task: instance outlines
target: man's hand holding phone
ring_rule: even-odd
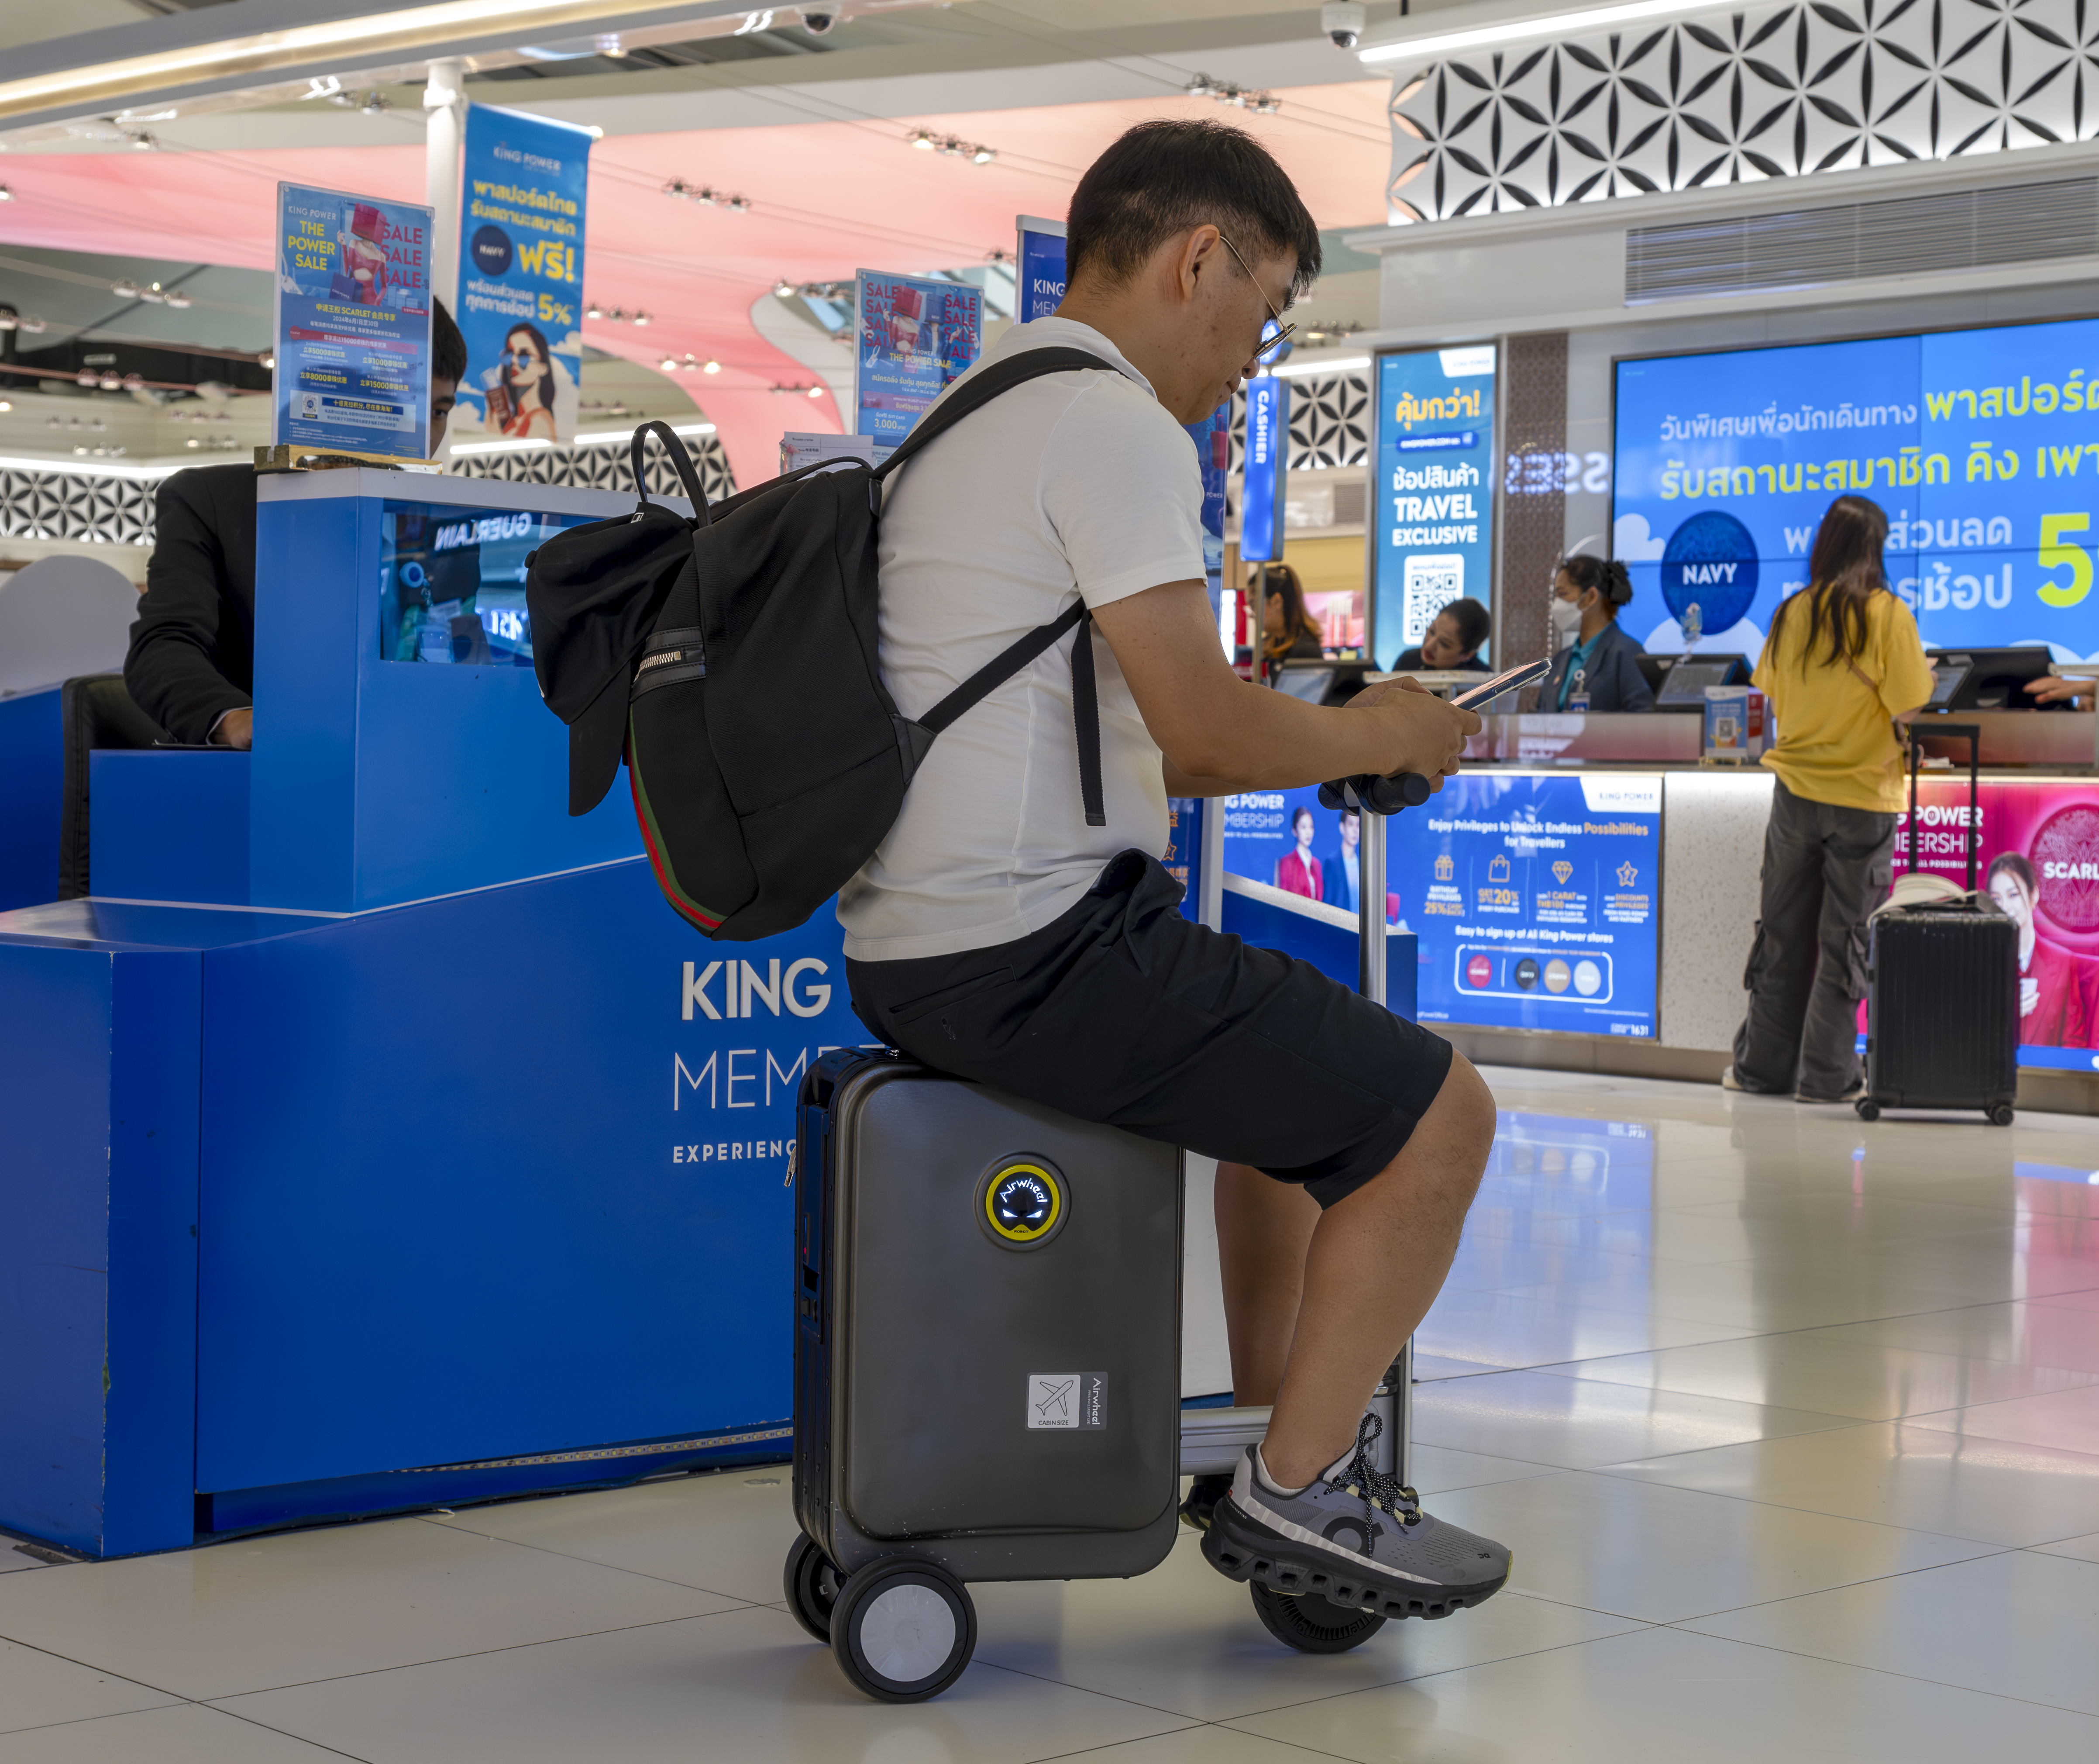
[[[1441,790],[1443,779],[1459,772],[1467,741],[1483,726],[1478,713],[1431,694],[1410,679],[1371,684],[1350,701],[1346,708],[1380,719],[1380,776],[1415,773],[1428,779],[1432,790]]]

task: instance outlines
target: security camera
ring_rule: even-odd
[[[813,35],[828,34],[838,21],[838,11],[835,7],[825,6],[800,7],[799,15],[803,28]]]
[[[1366,24],[1366,7],[1358,0],[1329,0],[1321,7],[1321,29],[1337,48],[1346,51],[1356,48]]]

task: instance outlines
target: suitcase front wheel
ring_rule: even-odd
[[[1292,1647],[1311,1653],[1339,1653],[1360,1646],[1384,1627],[1388,1619],[1380,1614],[1335,1604],[1317,1595],[1287,1595],[1255,1581],[1248,1581],[1254,1606],[1261,1622],[1275,1639]]]
[[[783,1568],[783,1592],[790,1612],[807,1632],[818,1642],[829,1642],[831,1617],[843,1579],[817,1545],[799,1531]]]
[[[917,1702],[938,1695],[957,1679],[971,1658],[976,1638],[976,1619],[972,1602],[962,1584],[932,1564],[898,1559],[870,1564],[845,1579],[830,1616],[829,1642],[840,1668],[856,1687],[877,1700],[895,1703]]]
[[[1878,1120],[1881,1113],[1880,1105],[1870,1098],[1861,1098],[1855,1104],[1855,1111],[1859,1118],[1864,1121],[1872,1122]]]
[[[2010,1104],[2000,1102],[1991,1107],[1987,1112],[1987,1118],[1991,1124],[2002,1127],[2012,1125],[2014,1119],[2014,1109]]]

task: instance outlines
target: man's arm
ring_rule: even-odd
[[[1225,660],[1203,583],[1187,580],[1154,587],[1096,609],[1094,619],[1114,653],[1149,731],[1165,756],[1168,792],[1177,795],[1215,795],[1252,789],[1290,788],[1362,773],[1419,772],[1440,790],[1442,777],[1456,772],[1467,737],[1481,727],[1480,717],[1419,690],[1393,686],[1371,688],[1344,708],[1322,708],[1241,680]]]
[[[219,672],[218,635],[224,565],[219,539],[176,477],[163,486],[156,503],[156,543],[147,566],[147,589],[141,601],[123,673],[133,700],[178,741],[205,743],[222,715],[250,706],[251,698]]]

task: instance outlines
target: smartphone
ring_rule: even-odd
[[[1538,681],[1551,671],[1551,659],[1542,659],[1523,664],[1499,674],[1454,697],[1450,702],[1457,706],[1468,708]]]

